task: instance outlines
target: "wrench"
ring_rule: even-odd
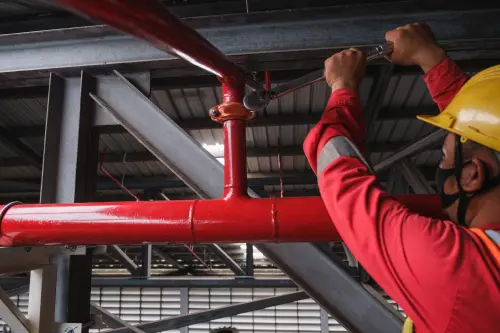
[[[252,91],[245,95],[243,102],[246,108],[250,110],[257,111],[261,110],[267,106],[271,100],[275,99],[301,88],[312,84],[319,81],[324,80],[324,70],[322,69],[291,81],[281,84],[270,90],[260,89]],[[392,53],[393,47],[393,43],[386,43],[373,47],[365,52],[366,60],[369,61],[382,58]]]

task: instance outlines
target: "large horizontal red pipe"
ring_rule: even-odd
[[[44,245],[70,245],[171,243],[300,242],[339,241],[340,237],[331,221],[320,197],[253,199],[234,197],[228,200],[163,201],[65,204],[48,204],[14,205],[7,210],[0,224],[0,246],[23,245],[27,246]],[[441,213],[440,201],[437,196],[409,195],[395,197],[413,210],[425,215],[439,217]]]
[[[49,0],[67,9],[107,24],[121,31],[149,42],[156,47],[175,55],[222,78],[244,80],[245,74],[242,68],[236,65],[214,46],[193,29],[184,24],[157,1],[153,0]]]

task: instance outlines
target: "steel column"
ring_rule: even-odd
[[[93,128],[94,114],[94,104],[88,94],[96,89],[94,78],[83,72],[79,78],[73,78],[63,79],[56,75],[51,74],[47,115],[40,203],[50,203],[54,202],[63,203],[88,201],[92,196],[95,189],[98,141],[97,134]],[[81,313],[81,303],[90,302],[90,296],[79,292],[87,290],[90,294],[90,271],[84,273],[80,264],[84,259],[62,254],[56,258],[58,270],[56,312],[55,321],[60,322],[80,322],[89,320],[88,309]]]
[[[330,333],[329,326],[329,317],[327,312],[322,308],[320,308],[320,321],[321,333]]]
[[[180,291],[180,314],[183,315],[187,315],[189,312],[189,289],[187,288],[181,288]],[[189,326],[185,326],[180,328],[180,333],[188,333],[189,328],[187,327]]]
[[[82,71],[82,77],[63,79],[54,74],[51,75],[51,85],[49,94],[44,153],[44,166],[41,189],[41,203],[50,203],[54,202],[65,203],[89,201],[89,192],[93,192],[94,184],[88,181],[93,178],[96,171],[91,165],[97,166],[97,149],[94,130],[92,126],[94,117],[94,105],[88,94],[96,89],[95,79]]]
[[[250,277],[253,277],[254,275],[254,257],[253,244],[246,243],[246,275]]]
[[[31,271],[30,278],[29,298],[28,309],[29,331],[31,333],[54,333],[56,328],[54,317],[56,302],[55,294],[57,274],[57,268],[53,265],[49,265],[37,270]]]
[[[216,319],[228,317],[243,313],[255,311],[266,308],[288,303],[299,301],[308,298],[307,294],[303,292],[295,292],[244,303],[231,305],[183,315],[137,325],[136,327],[147,333],[153,333],[176,329],[187,326],[193,325],[199,323],[211,321]],[[133,333],[132,329],[125,327],[122,328],[114,329],[107,331],[107,333]]]
[[[152,252],[152,246],[151,244],[147,244],[142,246],[142,252],[141,256],[142,260],[141,261],[141,265],[142,265],[140,270],[141,274],[139,274],[143,277],[148,278],[151,276]]]

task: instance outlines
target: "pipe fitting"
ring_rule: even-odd
[[[219,123],[222,123],[229,120],[238,120],[249,121],[255,117],[255,113],[245,108],[243,104],[238,102],[225,102],[210,109],[209,114],[212,119],[213,120]]]

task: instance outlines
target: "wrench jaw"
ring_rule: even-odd
[[[263,90],[258,90],[250,92],[244,96],[243,103],[246,108],[253,111],[259,111],[263,109],[268,105],[271,100],[271,96],[270,95],[267,91]]]

